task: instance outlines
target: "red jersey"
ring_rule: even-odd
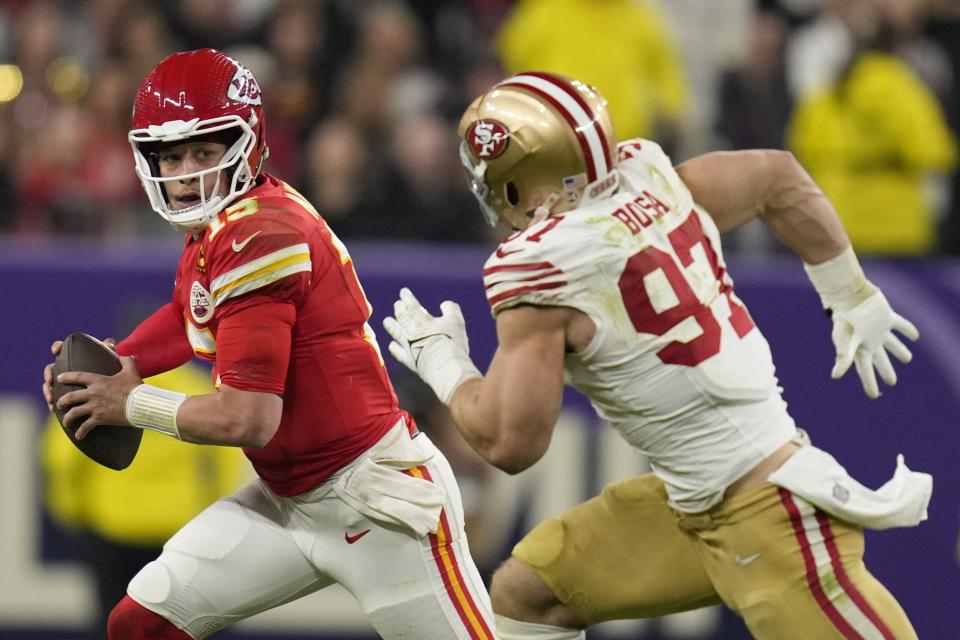
[[[258,185],[242,200],[221,212],[198,240],[189,235],[179,263],[173,298],[184,318],[187,337],[196,355],[214,364],[214,382],[249,391],[277,393],[284,399],[279,430],[264,449],[243,449],[261,478],[279,495],[291,496],[311,489],[374,444],[397,420],[410,417],[400,410],[368,319],[372,314],[346,249],[311,205],[289,185],[264,173]],[[295,309],[287,374],[258,370],[256,362],[225,363],[217,357],[218,324],[240,308],[248,312],[259,304],[268,311],[271,302],[290,303]],[[255,339],[256,327],[251,327],[250,339]]]

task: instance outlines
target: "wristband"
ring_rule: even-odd
[[[127,419],[134,427],[159,432],[177,439],[181,439],[177,423],[177,413],[180,406],[187,398],[186,394],[167,390],[147,384],[140,384],[129,393],[125,407],[125,414]]]
[[[823,263],[815,265],[804,263],[805,270],[820,298],[824,308],[845,310],[854,307],[876,291],[876,287],[868,281],[852,247],[848,247],[842,253]]]
[[[473,378],[483,378],[482,374],[466,353],[461,352],[451,354],[450,360],[437,369],[434,390],[441,402],[448,406],[456,390],[466,381]]]

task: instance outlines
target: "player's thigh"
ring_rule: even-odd
[[[537,526],[514,548],[513,555],[529,567],[544,583],[580,620],[587,624],[613,619],[652,617],[718,603],[719,599],[703,568],[693,540],[678,528],[675,514],[667,505],[666,493],[661,481],[651,473],[607,486],[599,496]]]
[[[734,555],[719,553],[714,555],[710,568],[715,582],[725,601],[741,615],[755,638],[785,640],[862,638],[882,640],[886,638],[909,639],[917,636],[898,602],[867,570],[863,562],[864,540],[861,528],[826,514],[803,499],[770,485],[775,502],[760,514],[725,528],[723,541],[715,548],[743,549]]]
[[[382,637],[387,639],[414,638],[425,640],[470,639],[492,640],[492,610],[484,583],[470,555],[464,528],[463,512],[458,487],[446,459],[438,453],[417,471],[444,489],[446,496],[438,527],[434,533],[420,538],[410,531],[369,521],[358,521],[350,527],[357,531],[371,530],[361,539],[344,550],[335,573],[341,583],[358,599],[368,619]],[[344,561],[348,554],[353,554],[347,565]]]
[[[285,520],[256,480],[232,496],[217,501],[186,525],[167,542],[159,558],[146,566],[132,580],[128,588],[129,595],[147,608],[164,617],[197,638],[202,638],[232,623],[329,585],[330,578],[318,572],[308,561],[283,524]]]

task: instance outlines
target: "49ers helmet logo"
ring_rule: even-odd
[[[467,130],[465,138],[474,156],[481,159],[491,159],[500,156],[508,146],[510,134],[505,125],[493,119],[477,120]]]

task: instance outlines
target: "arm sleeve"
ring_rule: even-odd
[[[117,354],[128,356],[136,356],[139,373],[144,378],[175,369],[190,360],[193,355],[193,350],[187,338],[183,322],[172,302],[166,304],[138,325],[130,335],[116,345]]]
[[[276,302],[265,296],[243,296],[244,305],[236,304],[223,310],[225,315],[220,319],[217,337],[217,366],[221,383],[240,390],[283,394],[291,349],[292,331],[296,318],[296,306],[287,302]]]

